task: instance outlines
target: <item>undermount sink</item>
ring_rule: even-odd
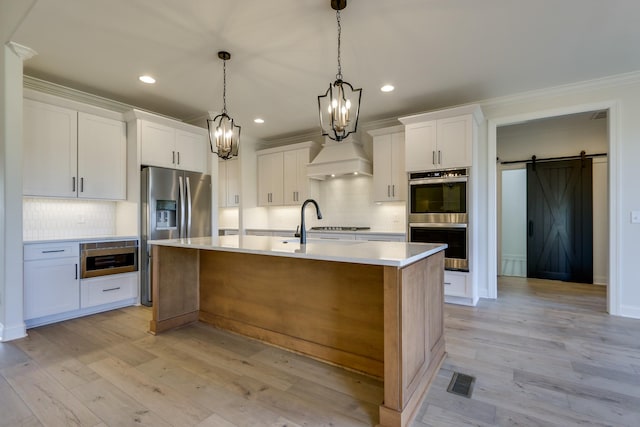
[[[326,239],[307,239],[307,244],[324,244],[347,245],[351,245],[363,243],[365,241],[353,240]],[[294,238],[290,239],[285,239],[280,242],[286,244],[290,243],[299,244],[301,240],[298,238]]]

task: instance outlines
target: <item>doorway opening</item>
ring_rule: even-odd
[[[526,277],[609,286],[609,213],[608,176],[609,164],[607,156],[610,141],[609,116],[606,108],[505,124],[496,128],[497,180],[497,274],[503,277]]]

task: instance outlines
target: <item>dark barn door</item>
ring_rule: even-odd
[[[528,224],[527,255],[527,277],[586,283],[593,283],[592,192],[592,159],[585,159],[527,164],[527,208]]]

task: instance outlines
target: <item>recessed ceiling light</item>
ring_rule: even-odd
[[[352,174],[357,175],[358,175],[358,172],[355,172]]]
[[[331,177],[335,177],[336,175],[335,174],[331,174]]]
[[[265,122],[264,119],[260,118],[256,118],[255,120],[254,118],[254,122],[258,124],[261,124]]]
[[[153,84],[157,81],[154,78],[148,75],[141,75],[143,76],[139,76],[139,80],[147,84]]]
[[[393,85],[387,84],[383,86],[382,86],[380,90],[383,92],[390,92],[394,90],[395,89]]]

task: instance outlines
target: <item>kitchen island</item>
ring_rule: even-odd
[[[384,382],[384,399],[379,409],[381,426],[407,426],[445,356],[443,329],[443,303],[444,245],[394,242],[338,241],[309,240],[302,246],[297,239],[259,236],[221,236],[215,237],[152,241],[153,317],[149,329],[154,334],[198,320],[333,364],[381,378]]]

